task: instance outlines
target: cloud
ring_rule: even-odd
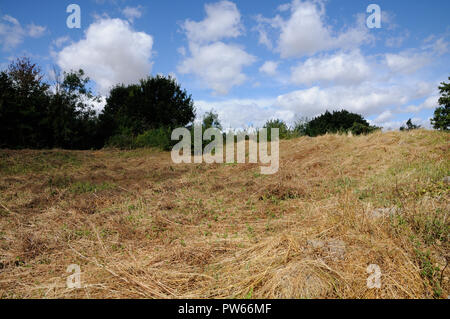
[[[132,7],[127,6],[122,10],[122,14],[131,22],[132,22],[136,19],[139,19],[142,15],[142,6]]]
[[[337,84],[352,84],[359,83],[370,77],[371,73],[371,69],[364,56],[357,50],[348,53],[340,52],[333,55],[327,55],[315,58],[310,58],[303,62],[292,68],[292,72],[291,79],[294,84],[313,84],[317,82],[331,82]]]
[[[41,37],[45,32],[46,31],[46,27],[40,26],[33,23],[28,26],[28,33],[30,37],[37,38]]]
[[[410,32],[406,30],[401,35],[397,36],[393,36],[387,37],[385,41],[385,45],[388,47],[394,48],[395,47],[401,47],[405,40],[409,38],[410,36]]]
[[[26,37],[38,38],[44,35],[47,27],[36,25],[33,23],[25,27],[23,27],[17,19],[9,15],[4,15],[0,20],[0,42],[2,45],[2,49],[6,51],[13,49],[22,43]]]
[[[412,83],[409,85],[397,85],[383,86],[379,84],[371,83],[365,83],[358,86],[335,86],[327,88],[321,88],[317,86],[302,90],[298,90],[278,97],[275,105],[285,109],[289,109],[302,116],[312,117],[320,114],[326,110],[334,110],[343,108],[349,111],[361,114],[365,116],[377,115],[388,107],[391,107],[404,105],[410,101],[428,96],[434,91],[434,87],[426,83]]]
[[[392,119],[394,117],[393,113],[389,110],[387,110],[383,112],[373,121],[376,123],[382,123],[387,121],[388,120]]]
[[[195,105],[199,112],[199,115],[203,114],[208,111],[213,110],[217,112],[220,120],[224,129],[230,128],[241,129],[247,128],[252,126],[255,128],[261,128],[269,118],[279,118],[288,121],[292,120],[294,114],[289,110],[283,110],[274,106],[275,99],[229,99],[231,100],[217,101],[210,101],[200,100],[195,102]]]
[[[266,61],[259,69],[260,72],[265,74],[268,75],[273,76],[277,74],[277,68],[279,63],[278,62],[270,61]]]
[[[433,94],[424,100],[424,102],[419,104],[420,105],[408,105],[407,107],[399,109],[399,112],[410,113],[416,113],[424,109],[433,109],[438,107],[438,101],[440,96],[437,94]]]
[[[274,49],[273,48],[273,44],[269,37],[267,30],[265,28],[265,23],[271,22],[270,21],[270,20],[265,18],[260,15],[256,15],[256,21],[259,23],[251,30],[258,32],[259,36],[258,43],[265,46],[270,50]]]
[[[205,19],[199,22],[188,20],[184,22],[183,27],[189,40],[190,41],[198,43],[205,43],[220,40],[224,38],[235,38],[241,35],[243,30],[243,26],[241,23],[241,16],[239,11],[234,3],[227,1],[222,1],[217,3],[205,5],[206,17]]]
[[[188,40],[190,55],[188,56],[185,48],[178,51],[184,56],[184,60],[178,65],[178,71],[182,74],[193,74],[197,76],[206,87],[213,89],[216,94],[227,94],[232,87],[243,84],[246,79],[246,75],[242,73],[242,69],[246,66],[250,65],[256,61],[255,57],[249,54],[241,47],[235,44],[225,43],[221,40],[229,38],[235,38],[241,35],[243,30],[240,13],[234,3],[227,1],[222,1],[217,3],[205,5],[206,16],[204,20],[197,22],[189,20],[185,21],[182,26]]]
[[[268,49],[272,50],[273,46],[272,42],[269,38],[267,32],[261,28],[258,28],[259,36],[259,41],[258,39],[259,44],[265,45]]]
[[[60,37],[54,40],[52,43],[56,48],[60,48],[61,47],[66,43],[70,41],[70,38],[67,36],[62,36],[64,37]]]
[[[431,62],[431,57],[429,54],[421,52],[422,53],[415,53],[407,51],[404,51],[397,54],[390,54],[392,53],[385,54],[385,61],[386,65],[390,68],[390,70],[396,73],[411,74],[422,68]]]
[[[369,34],[365,25],[363,15],[358,15],[356,26],[341,32],[334,32],[330,26],[326,25],[325,20],[325,9],[322,1],[307,1],[293,0],[289,7],[283,7],[284,12],[290,8],[290,15],[287,19],[277,14],[273,19],[259,19],[260,24],[268,23],[271,27],[280,30],[277,51],[281,54],[281,58],[300,57],[334,49],[349,49],[358,47],[362,44],[372,41],[373,37]]]
[[[449,52],[449,47],[448,49],[449,43],[444,37],[440,37],[442,38],[437,39],[433,42],[430,44],[425,46],[424,48],[427,49],[431,49],[434,54],[439,55],[437,56],[443,55]]]
[[[406,120],[396,120],[386,121],[378,123],[376,123],[377,126],[381,126],[382,127],[384,131],[389,130],[397,130],[402,126],[406,126],[406,121],[408,120],[404,119]],[[427,129],[431,129],[431,127],[430,118],[424,119],[415,117],[411,119],[413,124],[418,125],[422,127]]]
[[[151,35],[143,32],[137,32],[132,29],[127,21],[119,19],[103,19],[97,21],[89,26],[84,38],[78,42],[70,44],[57,53],[56,59],[59,66],[64,70],[79,69],[83,69],[89,77],[96,82],[97,89],[101,94],[106,95],[111,87],[120,83],[128,84],[133,83],[149,75],[153,66],[151,61],[152,53],[153,39]]]
[[[375,120],[369,121],[371,124],[383,127],[387,129],[397,129],[404,123],[395,119],[401,114],[417,112],[424,108],[434,108],[438,97],[435,93],[436,89],[435,83],[413,82],[406,84],[397,85],[389,83],[385,85],[367,82],[354,86],[335,86],[326,88],[314,87],[302,90],[298,90],[271,98],[251,99],[233,99],[214,101],[201,100],[194,102],[200,114],[213,109],[218,113],[224,128],[262,127],[267,120],[277,118],[284,120],[289,124],[293,124],[296,118],[303,117],[312,118],[321,114],[326,111],[345,109],[362,115],[366,118],[375,116]],[[414,108],[409,102],[424,99],[422,103]],[[422,120],[421,125],[425,126],[427,120]]]
[[[227,94],[232,87],[243,83],[247,77],[242,72],[242,68],[253,63],[257,59],[247,53],[239,46],[226,44],[222,42],[217,42],[210,44],[201,46],[193,44],[190,45],[191,56],[185,59],[178,67],[178,71],[182,74],[192,73],[199,77],[206,86],[212,89],[219,94]]]

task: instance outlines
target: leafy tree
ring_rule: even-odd
[[[294,131],[296,136],[305,136],[307,127],[310,120],[306,117],[301,117],[296,120],[294,124],[293,131]]]
[[[215,128],[222,130],[222,126],[219,120],[218,114],[213,111],[210,111],[206,113],[203,118],[203,125],[204,129]]]
[[[49,85],[43,82],[43,75],[39,67],[31,62],[29,58],[21,58],[11,63],[7,71],[2,73],[0,81],[2,89],[0,100],[0,121],[1,131],[0,144],[2,147],[19,148],[23,147],[40,148],[46,146],[46,142],[41,133],[45,128],[45,123],[42,121],[48,104],[48,93]]]
[[[100,115],[100,128],[104,135],[105,139],[124,130],[129,130],[134,135],[140,134],[148,130],[163,127],[173,128],[186,126],[195,119],[195,112],[192,97],[184,90],[182,90],[178,83],[170,77],[156,76],[141,80],[139,84],[129,85],[119,85],[112,89],[108,98],[107,103],[103,111]]]
[[[102,141],[97,138],[97,118],[91,104],[95,99],[89,89],[89,80],[82,70],[75,72],[64,73],[63,78],[57,77],[57,82],[54,86],[54,90],[50,90],[50,85],[43,81],[44,77],[39,67],[27,58],[20,58],[13,62],[8,69],[0,74],[0,147],[17,148],[52,148],[57,147],[82,149],[103,147]]]
[[[98,121],[92,103],[98,101],[98,98],[94,96],[88,87],[90,80],[85,74],[83,70],[64,72],[63,79],[57,87],[56,93],[52,94],[48,109],[47,123],[50,129],[49,144],[54,147],[83,149],[94,148],[99,148],[103,146],[103,141],[99,138],[97,129]]]
[[[305,134],[312,137],[329,133],[348,132],[350,131],[357,135],[370,133],[378,129],[378,127],[372,126],[359,114],[351,113],[345,110],[333,111],[333,114],[327,111],[323,114],[315,118],[306,124],[305,130]]]
[[[434,116],[431,120],[431,125],[432,123],[434,129],[446,131],[450,130],[450,83],[442,82],[439,88],[441,96],[438,102],[440,107],[436,108],[435,113],[434,111]],[[448,79],[450,80],[450,76]]]
[[[271,129],[274,128],[278,128],[279,130],[279,137],[280,139],[284,139],[289,137],[289,129],[287,125],[283,120],[277,119],[274,119],[267,121],[264,126],[264,128],[267,128],[267,134],[268,142],[271,138]]]

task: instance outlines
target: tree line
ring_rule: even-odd
[[[23,148],[44,149],[54,148],[75,149],[97,149],[107,146],[123,148],[148,147],[158,147],[168,150],[174,143],[171,139],[171,131],[178,127],[187,127],[192,129],[196,114],[192,97],[171,77],[156,76],[143,79],[136,84],[126,85],[120,84],[111,89],[104,108],[100,113],[95,112],[94,105],[101,100],[91,92],[92,83],[83,70],[59,73],[54,69],[55,79],[51,84],[45,81],[41,69],[28,58],[19,58],[10,64],[6,70],[0,72],[0,148],[19,149]],[[357,135],[370,133],[380,128],[370,125],[361,115],[342,110],[325,113],[313,119],[300,119],[292,128],[280,120],[270,120],[263,126],[269,129],[279,128],[280,138],[288,138],[305,135],[316,136],[328,133],[351,132]],[[439,100],[440,107],[436,109],[432,123],[434,128],[449,131],[450,84],[442,83],[440,89],[442,96]],[[210,112],[203,116],[202,126],[204,130],[211,127],[223,130],[216,112]],[[408,129],[418,128],[409,121]]]

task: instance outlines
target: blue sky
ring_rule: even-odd
[[[449,25],[450,0],[415,1],[348,0],[284,1],[202,1],[198,0],[138,1],[127,0],[41,1],[0,1],[0,67],[5,68],[12,59],[25,55],[36,61],[49,76],[54,65],[64,70],[83,68],[95,83],[96,93],[107,97],[109,88],[118,83],[132,83],[147,75],[161,74],[174,76],[187,91],[192,94],[199,114],[212,109],[218,112],[225,127],[261,126],[268,118],[280,118],[290,123],[301,117],[312,117],[324,111],[343,108],[362,114],[374,124],[393,129],[397,128],[409,118],[413,118],[416,123],[427,126],[437,104],[438,94],[437,86],[450,76]],[[68,29],[66,8],[73,2],[81,7],[81,29]],[[368,29],[366,22],[368,15],[366,9],[373,2],[381,8],[381,28]]]

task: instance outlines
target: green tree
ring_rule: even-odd
[[[332,114],[328,111],[310,121],[306,124],[305,131],[306,135],[314,137],[315,136],[322,135],[328,133],[348,132],[350,131],[356,135],[370,133],[380,128],[372,126],[359,114],[351,113],[345,110],[335,111]]]
[[[49,128],[49,144],[54,147],[77,149],[99,148],[103,146],[103,142],[98,136],[98,121],[92,104],[100,99],[94,96],[89,88],[90,79],[85,74],[83,70],[78,71],[64,72],[62,81],[56,85],[56,92],[52,94],[48,108],[48,113],[47,120]]]
[[[0,147],[5,148],[73,148],[82,149],[102,147],[103,145],[97,137],[97,117],[91,106],[95,99],[89,89],[89,80],[82,70],[75,72],[64,73],[63,77],[57,77],[54,90],[50,90],[50,85],[43,80],[44,77],[39,67],[28,58],[20,58],[10,64],[9,68],[0,74]]]
[[[442,82],[439,88],[441,96],[438,102],[440,107],[436,108],[435,113],[434,111],[434,116],[431,120],[431,125],[432,123],[434,129],[446,131],[450,130],[450,83]],[[450,80],[450,76],[448,79]]]
[[[274,128],[278,128],[279,130],[279,137],[280,139],[284,139],[289,137],[289,129],[287,125],[283,120],[277,119],[274,119],[267,121],[264,126],[264,128],[267,128],[267,134],[268,140],[270,140],[271,134],[271,129]]]
[[[16,60],[11,63],[7,71],[2,73],[0,79],[2,89],[0,95],[0,133],[1,131],[0,143],[1,147],[17,148],[27,147],[34,148],[46,147],[46,141],[44,135],[40,133],[45,130],[45,123],[44,119],[49,97],[48,93],[49,85],[43,82],[43,75],[40,69],[37,65],[32,63],[30,59],[24,57]]]
[[[108,98],[106,106],[100,115],[100,129],[103,133],[106,140],[112,135],[127,131],[134,135],[138,135],[148,130],[155,129],[162,127],[171,128],[182,127],[192,122],[195,118],[195,112],[192,98],[186,91],[181,89],[180,85],[171,77],[156,76],[141,80],[139,84],[129,85],[119,85],[112,89]]]
[[[218,114],[216,113],[213,110],[208,112],[203,116],[203,127],[204,129],[215,128],[222,130],[222,126],[219,120]]]

